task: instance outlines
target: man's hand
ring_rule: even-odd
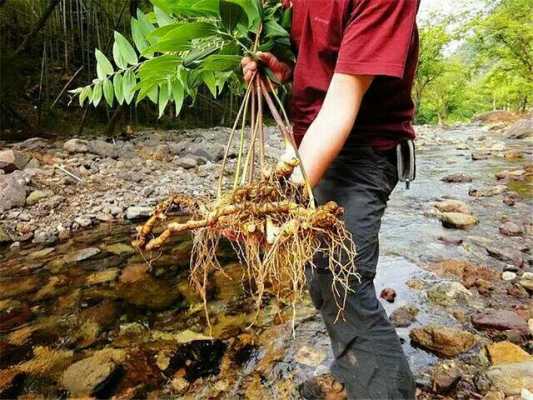
[[[257,61],[252,59],[251,57],[244,57],[241,62],[245,82],[249,84],[253,77],[259,70],[258,61],[266,67],[271,70],[278,82],[283,83],[289,80],[292,72],[290,67],[286,64],[279,61],[272,53],[264,52],[257,52]]]

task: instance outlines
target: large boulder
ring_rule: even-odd
[[[95,352],[91,357],[85,358],[71,365],[63,374],[61,380],[62,385],[69,391],[71,396],[76,398],[93,396],[98,390],[102,390],[106,384],[117,370],[120,364],[124,362],[126,358],[126,354],[124,350],[114,349],[105,349]]]
[[[26,199],[26,193],[27,189],[26,182],[24,175],[21,171],[16,171],[7,175],[0,175],[0,212],[3,212],[15,207],[20,207],[24,206]]]
[[[118,158],[119,152],[118,148],[115,144],[108,143],[102,140],[93,140],[88,142],[88,152],[95,154],[101,157],[114,158]]]
[[[511,112],[502,110],[493,111],[484,113],[477,115],[473,118],[474,121],[486,124],[494,124],[503,122],[507,123],[516,121],[518,117],[516,113]]]
[[[481,330],[489,329],[505,331],[506,330],[516,330],[527,334],[529,330],[528,323],[516,313],[512,311],[504,310],[490,310],[486,311],[480,312],[472,316],[472,322],[475,328]]]
[[[487,346],[486,350],[492,365],[496,365],[508,363],[514,363],[528,361],[533,361],[533,357],[523,350],[518,346],[508,341],[493,343]]]
[[[518,121],[509,128],[507,130],[505,134],[510,139],[528,139],[533,138],[533,118],[529,117],[530,118],[523,119]]]
[[[474,335],[468,332],[462,330],[436,325],[428,325],[423,327],[413,329],[410,333],[410,338],[413,343],[438,355],[444,357],[454,357],[473,348],[477,342]]]
[[[186,154],[204,158],[209,161],[214,162],[220,161],[223,157],[225,149],[223,145],[215,143],[201,142],[203,143],[192,143],[186,148],[184,153]]]
[[[533,392],[533,361],[524,361],[526,362],[514,363],[506,363],[491,367],[486,373],[486,375],[491,385],[492,389],[502,391],[508,396],[519,396],[524,388]]]
[[[75,139],[71,139],[64,143],[63,147],[67,152],[72,153],[84,153],[88,151],[88,142],[84,140],[73,138]]]
[[[15,170],[22,170],[26,165],[29,161],[31,157],[26,154],[19,151],[9,149],[0,151],[0,169],[7,173],[11,172]]]
[[[479,222],[477,218],[469,214],[462,213],[458,212],[444,212],[439,215],[439,219],[441,220],[442,224],[445,228],[456,229],[467,229],[475,225]]]

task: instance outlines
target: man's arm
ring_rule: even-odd
[[[299,149],[304,168],[313,187],[317,185],[328,168],[340,152],[352,130],[360,108],[363,97],[373,81],[373,76],[343,74],[335,72],[320,112],[305,134]]]

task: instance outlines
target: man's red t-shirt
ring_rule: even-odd
[[[349,145],[370,145],[383,149],[391,148],[403,138],[415,138],[415,133],[412,124],[414,109],[411,94],[418,58],[418,35],[416,23],[419,0],[293,0],[292,38],[297,51],[297,60],[294,72],[294,84],[291,111],[296,139],[300,142],[308,128],[319,112],[334,73],[377,76],[364,97],[354,128],[348,140]]]

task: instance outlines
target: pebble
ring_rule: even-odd
[[[502,280],[507,281],[511,281],[515,279],[516,279],[517,275],[516,273],[510,271],[506,271],[502,273]]]

